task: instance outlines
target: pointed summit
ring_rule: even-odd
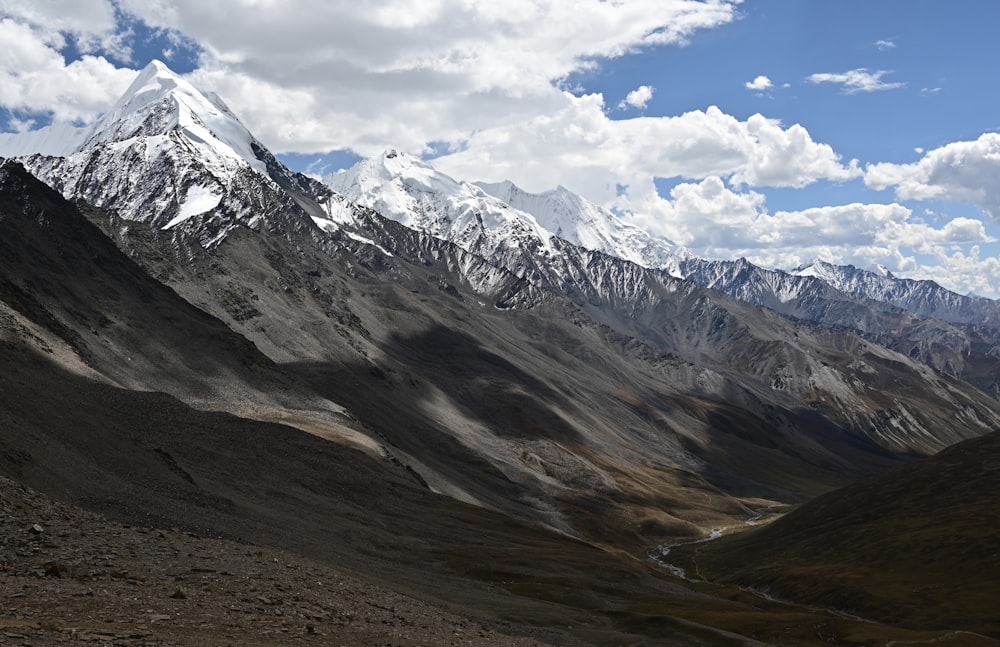
[[[853,265],[837,265],[817,259],[811,262],[803,264],[789,271],[789,274],[802,277],[816,277],[828,283],[841,290],[848,289],[853,283],[878,281],[881,279],[892,280],[896,278],[886,266],[879,264],[874,264],[863,270]]]
[[[219,163],[228,168],[241,160],[263,174],[267,173],[265,165],[257,156],[254,147],[263,148],[229,109],[216,95],[202,91],[158,60],[154,60],[145,67],[111,109],[93,125],[87,138],[78,150],[85,150],[102,143],[127,142],[137,138],[162,136],[176,131]]]
[[[54,123],[37,130],[21,133],[0,133],[0,154],[6,157],[19,157],[37,154],[56,157],[67,157],[100,143],[123,141],[142,133],[149,134],[164,134],[173,126],[166,118],[158,123],[143,123],[145,107],[163,100],[173,90],[182,86],[190,94],[199,94],[195,89],[160,61],[154,60],[141,71],[122,96],[94,123],[80,127],[65,123]]]
[[[176,111],[169,110],[170,115],[163,114],[159,123],[143,123],[148,111],[149,107],[169,99],[171,93],[180,87],[190,95],[198,94],[195,89],[161,62],[155,59],[145,67],[111,108],[100,117],[91,127],[91,134],[83,148],[99,142],[114,141],[122,141],[143,134],[148,135],[165,134],[172,126],[168,118]]]
[[[890,279],[894,279],[895,277],[889,269],[885,265],[881,264],[874,264],[869,267],[867,271],[880,277]]]
[[[115,104],[68,147],[49,157],[23,156],[31,171],[71,199],[81,199],[97,207],[112,209],[123,219],[142,221],[161,229],[183,228],[205,246],[215,245],[237,226],[256,226],[266,213],[302,215],[305,189],[291,173],[277,161],[216,95],[203,91],[159,61],[153,61],[142,70]],[[321,207],[309,202],[309,206],[319,213]]]
[[[801,277],[811,277],[819,279],[832,284],[838,276],[844,273],[840,270],[846,269],[821,260],[817,258],[810,262],[802,264],[795,268],[788,271],[788,274]]]

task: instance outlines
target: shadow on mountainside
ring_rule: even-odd
[[[401,592],[417,596],[506,631],[567,645],[663,644],[741,645],[713,629],[661,614],[649,620],[628,610],[643,599],[674,601],[686,607],[701,597],[640,562],[619,556],[501,514],[432,494],[407,469],[288,427],[251,421],[226,414],[194,410],[168,395],[127,391],[78,376],[53,365],[48,358],[15,343],[0,345],[0,474],[54,497],[139,528],[181,529],[205,540],[226,539],[275,548],[354,571]],[[726,614],[733,604],[720,599],[710,604]],[[227,562],[229,572],[240,565]],[[204,568],[218,568],[207,560]]]
[[[238,591],[236,602],[215,598],[230,585],[200,584],[211,575],[262,574],[253,584],[283,606],[291,595],[323,605],[366,604],[302,593],[256,562],[272,554],[226,546],[219,537],[272,548],[351,570],[369,582],[424,599],[502,631],[564,645],[759,645],[744,636],[753,630],[762,641],[794,638],[791,644],[817,645],[814,614],[764,602],[693,590],[646,563],[597,548],[487,510],[431,494],[405,468],[293,429],[191,408],[164,394],[130,392],[74,375],[52,364],[47,357],[8,340],[0,350],[0,474],[68,503],[99,512],[130,527],[96,527],[91,519],[79,527],[107,539],[126,590],[109,582],[97,601],[87,601],[87,609],[113,609],[111,595],[148,596],[147,585],[165,586],[160,562],[183,569],[187,601],[172,598],[173,587],[143,609],[171,608],[179,623],[193,622],[179,608],[184,605],[255,607],[254,597]],[[32,547],[32,541],[56,557],[54,575],[34,575],[6,565],[4,584],[24,582],[31,598],[11,594],[5,608],[37,615],[36,602],[61,591],[88,589],[75,585],[78,567],[73,551],[77,541],[71,530],[48,540],[32,540],[32,530],[5,525],[1,545]],[[92,620],[85,630],[107,637],[129,630],[130,617],[118,617],[114,626]],[[360,617],[347,626],[313,621],[329,637],[358,636]],[[53,517],[39,508],[36,517],[55,533],[74,513],[63,511]],[[179,645],[217,644],[178,625]],[[287,568],[317,578],[316,569],[289,557]],[[841,619],[830,624],[872,632],[869,626]],[[163,541],[142,535],[142,528],[164,528]],[[263,636],[252,644],[298,644],[299,638],[270,642]],[[101,586],[103,575],[89,567],[90,586]],[[404,605],[394,616],[396,622],[416,612]],[[420,630],[399,626],[397,636],[416,636]],[[201,620],[201,636],[214,635]],[[40,632],[59,630],[49,622]],[[383,603],[376,594],[367,604]],[[879,628],[879,635],[898,635]]]

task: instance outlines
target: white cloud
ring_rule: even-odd
[[[715,107],[671,117],[642,117],[624,120],[608,119],[601,95],[576,96],[563,94],[561,110],[508,125],[479,131],[466,140],[461,150],[434,160],[437,167],[456,177],[495,181],[509,179],[531,191],[540,191],[562,184],[598,203],[609,203],[616,198],[615,185],[651,186],[653,177],[702,179],[714,176],[727,178],[733,185],[768,186],[805,186],[820,179],[845,180],[861,175],[854,161],[845,166],[830,146],[812,141],[807,130],[798,124],[785,128],[780,123],[756,114],[742,122]],[[487,169],[491,177],[478,177]]]
[[[936,255],[936,262],[932,265],[921,266],[913,273],[914,277],[932,279],[947,288],[962,294],[970,293],[995,299],[1000,298],[1000,258],[989,256],[983,257],[980,246],[974,244],[968,252],[958,251],[947,252],[940,249]]]
[[[733,240],[751,223],[759,217],[764,204],[764,196],[755,192],[736,192],[726,187],[722,180],[714,175],[696,183],[682,183],[672,188],[668,197],[664,198],[657,194],[652,184],[630,189],[620,202],[620,208],[627,209],[629,220],[651,232],[688,247],[697,254],[713,256],[717,250],[734,248]]]
[[[975,204],[996,220],[1000,220],[1000,133],[985,133],[975,141],[955,142],[928,152],[918,162],[910,164],[881,163],[869,165],[865,173],[865,183],[870,187],[879,190],[893,187],[898,198],[904,200],[913,199],[917,200],[938,199]]]
[[[844,93],[850,94],[888,90],[902,87],[906,84],[900,82],[888,83],[883,81],[882,77],[892,72],[884,70],[870,71],[863,67],[843,73],[819,73],[810,75],[807,80],[815,84],[824,83],[842,84]]]
[[[132,52],[127,43],[133,34],[119,24],[113,3],[108,0],[46,0],[42,2],[35,0],[0,0],[0,17],[12,19],[31,28],[43,40],[58,49],[66,44],[66,35],[72,36],[76,49],[84,54],[108,54],[124,61],[131,60]]]
[[[767,76],[759,75],[752,81],[746,83],[745,87],[750,90],[760,92],[765,91],[773,87],[773,83]]]
[[[27,24],[5,18],[0,21],[0,40],[4,45],[0,52],[0,104],[11,110],[33,113],[51,113],[54,119],[64,121],[91,120],[108,107],[127,87],[134,78],[135,71],[117,68],[102,57],[86,56],[67,65],[55,48],[63,44],[59,36],[45,30],[36,30]]]
[[[623,109],[627,106],[642,110],[645,109],[648,103],[652,98],[655,88],[647,85],[643,85],[628,93],[625,99],[619,104],[619,108]]]
[[[893,40],[882,39],[875,42],[877,48],[881,51],[883,51],[896,48],[896,44]]]
[[[553,111],[562,104],[558,83],[572,73],[592,66],[600,57],[615,57],[656,45],[682,44],[696,32],[734,21],[738,0],[637,0],[630,2],[551,0],[514,0],[504,3],[476,3],[465,0],[385,0],[375,3],[316,0],[244,3],[237,0],[176,0],[170,3],[123,0],[118,5],[153,26],[175,30],[195,40],[205,52],[193,80],[219,93],[261,139],[277,152],[320,152],[344,147],[369,155],[391,145],[417,153],[430,141],[456,142],[475,131]],[[275,93],[275,100],[266,106],[258,99],[263,91]],[[289,127],[288,113],[295,114],[298,127]]]
[[[755,233],[751,235],[769,245],[795,249],[816,245],[818,241],[829,247],[861,244],[877,237],[879,232],[895,225],[905,226],[911,214],[910,210],[898,204],[867,204],[855,203],[842,206],[818,207],[794,212],[780,211],[773,215],[765,215],[754,225]]]
[[[34,129],[37,123],[35,119],[26,119],[12,118],[9,125],[13,132],[18,133],[26,132]]]
[[[94,45],[100,43],[94,39],[113,33],[117,26],[113,5],[106,0],[0,0],[0,16],[8,17],[29,25],[34,29],[53,35],[63,32],[72,34],[83,39],[85,48],[88,43]]]
[[[978,220],[960,217],[947,222],[940,230],[924,223],[890,223],[873,236],[875,242],[909,248],[919,253],[933,253],[942,246],[976,242],[994,242],[995,240],[986,232],[984,224]]]

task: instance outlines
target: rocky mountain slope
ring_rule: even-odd
[[[774,389],[789,391],[830,416],[864,411],[863,399],[842,400],[854,387],[850,378],[836,369],[828,371],[808,357],[809,346],[824,347],[838,332],[799,326],[760,310],[746,307],[677,279],[664,270],[646,267],[568,243],[539,224],[552,221],[552,213],[578,208],[594,209],[581,200],[562,202],[560,208],[550,206],[555,196],[529,198],[506,186],[506,191],[535,213],[529,215],[488,195],[484,197],[479,187],[458,182],[417,160],[393,152],[363,161],[350,170],[325,178],[329,185],[349,198],[401,223],[469,250],[495,249],[489,261],[511,271],[531,284],[567,297],[597,321],[694,364],[745,377],[751,375]],[[968,351],[974,345],[969,335],[945,323],[942,331],[919,325],[924,321],[895,308],[845,295],[819,280],[760,270],[746,262],[730,264],[689,259],[679,263],[699,283],[728,292],[741,301],[770,308],[783,315],[862,333],[881,346],[908,353],[901,361],[916,368],[925,362],[955,375],[966,372],[983,377],[979,386],[993,388],[995,359],[989,353],[991,337],[975,338],[976,356]],[[839,417],[838,421],[898,450],[909,441],[889,440],[878,431],[885,420],[870,421],[863,417]],[[611,214],[578,213],[566,222],[605,221]],[[897,421],[908,417],[889,404],[884,411]],[[708,270],[732,270],[722,278],[708,280]],[[966,343],[956,348],[952,343],[957,335]],[[897,334],[904,327],[913,334]]]
[[[631,261],[644,267],[658,268],[758,306],[765,307],[795,319],[847,329],[954,376],[961,377],[996,397],[1000,397],[1000,362],[1000,304],[992,300],[955,294],[930,281],[899,280],[887,271],[875,272],[817,261],[788,272],[757,267],[744,259],[733,261],[700,259],[677,247],[624,224],[623,220],[562,188],[534,196],[509,183],[484,184],[476,185],[517,209],[527,212],[549,231],[577,245]]]
[[[951,375],[962,378],[995,397],[1000,397],[1000,328],[995,323],[998,304],[990,300],[965,297],[952,293],[931,282],[905,281],[847,267],[824,265],[825,272],[802,271],[798,274],[760,268],[743,259],[735,261],[713,261],[689,258],[682,263],[682,269],[691,280],[749,303],[768,308],[793,318],[853,331],[863,337]],[[840,280],[851,275],[853,280]]]
[[[386,367],[416,383],[433,365],[426,354],[415,362],[408,347],[447,331],[439,351],[478,346],[514,365],[425,421],[531,491],[553,478],[544,456],[567,466],[554,481],[565,486],[583,472],[587,491],[614,490],[603,463],[619,464],[622,416],[617,411],[637,395],[625,397],[600,421],[579,403],[608,399],[604,370],[621,364],[627,393],[638,395],[656,413],[648,440],[659,448],[652,453],[666,467],[711,474],[714,482],[753,489],[787,486],[800,468],[793,463],[830,465],[814,475],[818,482],[856,466],[874,466],[883,448],[894,452],[933,452],[955,441],[988,431],[998,418],[994,402],[920,363],[845,333],[804,326],[649,268],[574,246],[478,188],[452,180],[414,159],[389,152],[340,178],[380,211],[367,210],[309,180],[289,173],[264,150],[217,98],[209,98],[157,63],[147,69],[69,158],[30,157],[23,161],[68,196],[113,211],[102,225],[123,250],[186,299],[223,321],[257,346],[270,361],[301,366],[332,361],[365,366],[370,373],[392,375]],[[503,489],[474,481],[409,435],[386,429],[389,420],[370,421],[436,487],[465,499],[510,508],[512,498],[494,494]],[[584,323],[584,336],[557,323],[556,348],[598,359],[567,381],[563,357],[545,358],[534,351],[541,320]],[[717,446],[748,446],[739,453],[776,446],[777,454],[750,467],[732,458],[704,460]],[[203,213],[190,213],[178,187],[227,186]],[[515,375],[525,395],[507,391],[518,405],[502,415],[487,403]],[[483,351],[468,353],[467,366],[449,361],[444,375],[428,381],[439,390],[459,369],[472,370]],[[322,392],[326,399],[348,409],[370,409],[367,398],[352,405],[343,401],[373,392]],[[693,399],[700,425],[678,416],[676,402]],[[533,514],[561,527],[560,514],[536,505]],[[717,441],[705,443],[717,429],[760,428],[748,436],[727,431]],[[412,410],[409,398],[441,397],[418,389],[412,394],[391,394]],[[451,299],[423,302],[419,295],[427,285]],[[577,437],[597,459],[569,450],[566,440]],[[523,430],[544,429],[526,456]],[[650,454],[638,439],[624,444],[638,453],[628,463]],[[262,406],[259,416],[285,416],[281,408]],[[778,471],[768,467],[773,459],[790,463]],[[464,425],[487,433],[457,433]]]
[[[897,278],[882,267],[875,271],[815,261],[789,271],[794,276],[814,276],[843,292],[883,302],[920,315],[954,323],[997,327],[1000,323],[1000,302],[980,297],[960,295],[945,289],[933,281],[904,279]]]
[[[51,499],[8,478],[0,476],[0,595],[17,604],[15,616],[8,605],[0,615],[0,635],[8,645],[56,645],[71,642],[158,647],[173,645],[252,645],[256,646],[349,644],[353,645],[416,644],[448,644],[459,639],[464,645],[538,647],[547,643],[531,637],[506,634],[503,629],[545,634],[539,630],[494,619],[465,617],[389,589],[372,580],[322,560],[305,558],[293,550],[250,545],[188,530],[123,524]]]
[[[283,425],[259,420],[268,403],[285,396],[297,404],[320,400],[310,386],[308,369],[270,364],[244,339],[146,276],[67,203],[13,164],[0,169],[2,240],[28,243],[23,255],[4,248],[0,360],[0,474],[75,505],[47,514],[48,504],[35,497],[33,507],[12,503],[4,480],[2,544],[3,587],[28,585],[32,594],[20,611],[31,619],[10,632],[42,633],[37,644],[53,644],[75,626],[81,634],[118,638],[118,631],[150,637],[154,644],[214,645],[226,634],[238,643],[253,628],[275,632],[275,644],[289,644],[282,629],[295,628],[297,640],[316,641],[306,627],[347,641],[432,637],[448,616],[405,632],[368,626],[364,618],[380,617],[396,603],[381,583],[462,612],[452,623],[467,626],[516,624],[517,631],[546,635],[568,622],[592,632],[597,642],[626,640],[629,632],[609,617],[592,622],[574,603],[548,610],[529,595],[507,593],[505,587],[549,577],[554,590],[609,589],[592,578],[592,572],[611,572],[621,579],[608,601],[635,586],[649,594],[689,596],[635,563],[517,519],[433,493],[421,475],[380,446],[364,446],[335,430],[365,427],[352,416],[314,409],[284,409]],[[329,591],[305,597],[272,569],[255,565],[259,555],[215,541],[224,538],[289,552],[279,559],[315,576],[317,566],[304,564],[302,558],[354,572],[378,607],[354,619],[330,616],[342,603]],[[158,363],[159,355],[189,350],[194,370],[205,372],[199,410],[177,398],[107,377],[100,345],[116,345],[124,377],[169,390],[187,381],[183,368]],[[260,575],[245,609],[266,608],[259,623],[239,622],[230,605],[221,616],[212,613],[232,584],[223,573]],[[59,617],[39,607],[43,599],[97,590],[101,604],[71,605]],[[241,416],[216,409],[239,398],[243,387],[264,382],[260,409],[243,408]],[[183,530],[163,540],[81,514],[74,508],[81,505],[133,527]],[[434,612],[402,599],[387,628]],[[86,303],[101,296],[134,306],[122,311],[97,303],[109,320],[92,323]],[[236,393],[213,390],[210,378],[227,367],[240,366],[250,375],[221,375]],[[480,479],[497,487],[496,498],[516,495],[515,486],[492,471]],[[469,470],[491,470],[481,459],[452,447]],[[17,277],[31,277],[31,302],[15,286]],[[104,547],[96,571],[86,547],[95,542]],[[112,622],[94,615],[96,609],[129,611]],[[129,597],[149,604],[118,599],[119,584],[140,589]],[[150,626],[161,609],[170,609],[170,625]],[[62,535],[78,516],[86,536]],[[146,348],[120,330],[141,329]],[[370,389],[387,376],[374,376],[358,389]],[[265,612],[295,611],[283,622]],[[300,617],[302,603],[321,618]],[[344,605],[365,607],[352,592]],[[492,644],[531,644],[512,637]],[[559,642],[577,642],[558,629]],[[78,333],[94,325],[94,337]],[[171,597],[180,588],[185,598]]]

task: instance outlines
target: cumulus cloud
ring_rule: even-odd
[[[625,99],[619,104],[619,108],[623,109],[628,106],[641,110],[645,109],[648,103],[652,98],[655,88],[645,85],[643,85],[628,93]]]
[[[100,45],[99,37],[111,35],[116,29],[117,23],[113,5],[106,0],[49,0],[42,2],[35,0],[3,0],[0,4],[0,15],[15,19],[19,22],[29,25],[34,29],[44,32],[52,39],[62,33],[71,34],[83,40],[84,47]]]
[[[763,209],[765,197],[757,192],[736,192],[727,187],[718,176],[710,176],[697,183],[682,183],[674,186],[666,197],[659,195],[651,184],[631,188],[618,204],[625,209],[629,220],[649,231],[690,249],[699,255],[722,258],[725,250],[733,248],[732,241],[747,224],[755,221]]]
[[[744,256],[768,266],[789,266],[826,255],[833,255],[840,259],[857,257],[859,249],[876,241],[881,242],[880,234],[888,228],[906,229],[912,212],[898,204],[853,204],[840,206],[812,208],[799,211],[781,211],[771,214],[761,210],[762,204],[759,200],[744,200],[745,209],[731,210],[740,193],[734,195],[723,208],[730,210],[724,217],[712,217],[712,212],[702,209],[699,218],[710,218],[711,226],[694,228],[686,243],[696,254],[724,258]],[[675,190],[670,195],[670,200],[683,208],[689,208],[691,204],[680,199],[684,194]],[[900,246],[891,243],[883,245],[883,257]]]
[[[896,226],[905,227],[911,214],[910,210],[898,204],[867,204],[856,203],[848,205],[812,208],[800,211],[780,211],[773,215],[762,216],[753,226],[757,231],[753,236],[771,245],[778,247],[804,248],[815,244],[818,240],[827,246],[855,245],[875,238],[888,227]]]
[[[493,176],[479,179],[490,181],[510,179],[529,190],[542,191],[560,183],[598,203],[607,203],[617,198],[616,185],[652,185],[652,177],[699,179],[722,176],[735,185],[801,187],[821,179],[840,181],[861,175],[855,161],[845,166],[830,146],[812,140],[807,130],[798,124],[788,127],[757,114],[743,122],[715,107],[671,117],[642,117],[624,120],[608,119],[601,94],[578,97],[566,93],[560,110],[510,125],[479,131],[465,141],[462,149],[434,160],[437,167],[457,177],[474,178],[485,170]]]
[[[875,45],[880,51],[884,51],[889,49],[893,49],[896,47],[896,43],[894,41],[886,39],[882,39],[877,41],[876,41]]]
[[[1000,182],[996,182],[1000,174],[1000,133],[984,133],[975,141],[955,142],[928,152],[916,163],[908,164],[881,163],[869,165],[865,172],[865,182],[867,186],[878,190],[894,188],[897,198],[918,200],[939,199],[975,204],[996,221],[1000,221]]]
[[[67,38],[71,38],[75,49],[84,54],[104,54],[113,56],[121,61],[130,61],[133,54],[128,42],[133,35],[129,28],[121,26],[113,4],[107,0],[48,0],[41,2],[34,0],[1,0],[0,5],[0,17],[14,20],[29,27],[44,41],[58,50],[67,44]]]
[[[565,96],[565,106],[557,112],[508,126],[480,131],[467,140],[463,149],[434,160],[436,167],[456,177],[475,178],[488,168],[487,181],[511,180],[530,191],[543,191],[560,183],[597,203],[613,206],[646,229],[692,249],[697,254],[726,259],[730,253],[749,257],[762,246],[814,245],[817,239],[831,235],[838,222],[855,237],[871,232],[835,213],[825,219],[827,229],[817,229],[817,224],[804,216],[768,216],[764,211],[764,195],[744,187],[780,186],[801,187],[819,180],[842,181],[861,176],[856,161],[844,165],[830,146],[815,142],[801,125],[786,126],[757,114],[742,122],[715,107],[671,117],[643,117],[625,120],[609,119],[601,95]],[[658,195],[654,181],[656,177],[694,180],[676,185],[667,197]]]
[[[765,91],[773,87],[773,83],[767,76],[759,75],[752,81],[746,83],[745,87],[750,90],[760,92]]]
[[[135,71],[118,68],[102,57],[87,55],[69,64],[55,49],[64,45],[60,36],[44,29],[39,30],[26,23],[4,18],[0,20],[0,42],[5,43],[0,53],[0,104],[11,110],[29,113],[45,113],[60,121],[91,120],[104,110],[124,91],[135,76]]]
[[[842,84],[844,93],[853,94],[864,92],[871,92],[902,88],[906,83],[896,82],[889,83],[882,80],[883,76],[892,72],[884,70],[869,71],[865,68],[859,68],[847,72],[839,73],[818,73],[810,75],[807,80],[813,84],[826,83]]]
[[[739,0],[638,0],[628,3],[560,0],[515,0],[501,4],[471,3],[465,0],[381,1],[376,3],[312,0],[255,3],[250,9],[237,0],[177,0],[168,4],[134,0],[120,0],[119,6],[150,25],[183,33],[204,49],[200,67],[191,79],[221,94],[262,140],[278,152],[317,152],[346,147],[362,154],[373,154],[390,144],[416,153],[430,141],[455,142],[474,131],[552,111],[561,102],[560,81],[572,73],[593,66],[601,57],[615,57],[656,45],[685,43],[695,32],[734,21]],[[276,91],[271,106],[257,100],[261,91]],[[288,111],[295,113],[299,127],[288,127]],[[297,102],[303,95],[313,98],[305,106]]]
[[[920,253],[932,253],[942,245],[951,245],[975,242],[992,242],[996,241],[987,233],[984,225],[981,221],[969,218],[960,217],[947,222],[940,230],[924,223],[893,223],[877,232],[874,238],[877,242],[887,243],[910,248]]]
[[[1000,258],[993,256],[983,256],[979,245],[973,245],[967,253],[960,250],[949,252],[940,249],[936,255],[935,263],[920,267],[914,274],[918,277],[932,279],[947,288],[962,294],[970,293],[995,299],[1000,297]]]

